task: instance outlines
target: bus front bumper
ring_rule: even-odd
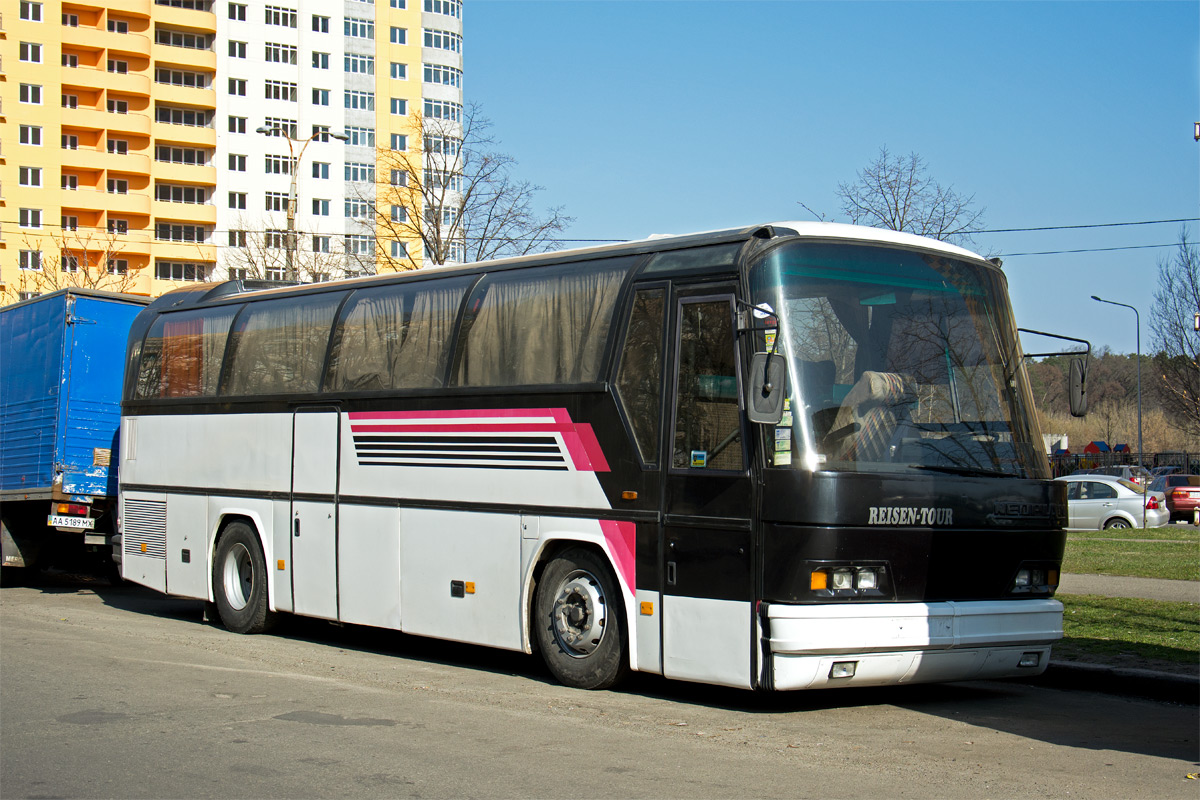
[[[1062,638],[1062,604],[1053,598],[1006,601],[964,601],[828,605],[769,605],[766,610],[773,688],[780,690],[968,680],[1038,675],[1046,670],[1051,644]]]

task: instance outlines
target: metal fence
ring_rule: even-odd
[[[1049,456],[1053,475],[1058,476],[1071,474],[1078,470],[1123,465],[1132,465],[1140,463],[1148,469],[1163,466],[1178,466],[1182,472],[1193,474],[1200,474],[1200,453],[1173,452],[1147,453],[1139,458],[1138,454],[1130,452],[1116,452],[1086,453]]]

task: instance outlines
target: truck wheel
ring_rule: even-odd
[[[593,551],[581,548],[570,548],[549,563],[542,574],[536,591],[534,628],[542,655],[551,672],[564,685],[585,689],[604,689],[614,685],[628,673],[625,624],[618,586],[606,562]]]
[[[227,526],[218,544],[212,575],[213,591],[222,624],[230,631],[245,634],[266,632],[275,624],[276,614],[268,610],[265,561],[258,538],[253,529],[244,522],[234,522]]]

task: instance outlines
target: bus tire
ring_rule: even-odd
[[[212,574],[213,592],[219,616],[223,625],[232,632],[243,634],[253,634],[265,632],[275,625],[276,614],[268,609],[265,559],[256,532],[246,522],[236,521],[227,526],[218,543]]]
[[[563,551],[546,566],[538,582],[535,600],[535,631],[542,656],[553,675],[564,685],[584,689],[606,689],[618,683],[628,672],[625,623],[618,585],[606,561],[592,550],[575,547]]]

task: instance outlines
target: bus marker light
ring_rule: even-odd
[[[1040,653],[1036,652],[1026,652],[1028,653],[1023,653],[1019,660],[1018,665],[1020,667],[1035,667],[1039,666],[1040,660]]]
[[[815,590],[824,590],[828,588],[828,572],[821,570],[815,570],[811,573],[810,580],[810,589]]]
[[[475,594],[475,583],[470,581],[466,581],[464,585],[464,590],[466,594]]]
[[[620,494],[622,499],[628,501],[636,500],[638,497],[638,493],[635,491],[624,491]]]
[[[855,676],[857,661],[845,661],[843,662],[834,662],[830,670],[829,675],[830,679],[839,678],[852,678]]]
[[[147,544],[144,542],[140,544],[140,551],[143,553],[147,552]]]
[[[1048,574],[1048,583],[1053,586],[1057,586],[1059,583],[1059,570],[1051,569]]]
[[[640,602],[640,614],[647,616],[652,616],[654,612],[654,602]]]
[[[277,562],[277,567],[279,571],[285,571],[286,567],[286,563],[285,559],[279,559]]]

